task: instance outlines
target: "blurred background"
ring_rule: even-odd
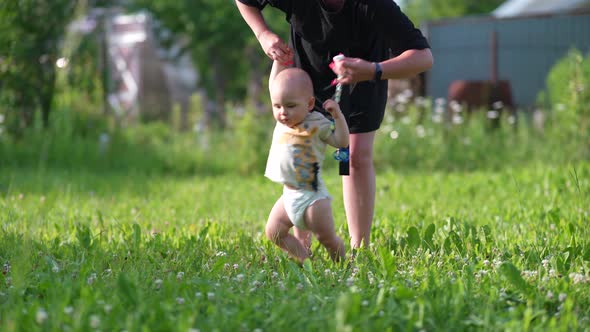
[[[240,174],[262,174],[273,126],[267,83],[271,64],[231,0],[6,0],[0,6],[0,170],[12,168],[86,170],[101,172],[135,171],[158,174],[215,174],[234,171]],[[535,163],[559,164],[590,159],[590,0],[408,0],[397,2],[429,39],[435,59],[433,70],[409,80],[391,82],[387,113],[376,143],[375,163],[378,169],[445,171],[491,169]],[[283,15],[270,7],[263,13],[273,29],[286,38],[289,29]]]

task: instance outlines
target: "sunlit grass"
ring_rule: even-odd
[[[118,173],[105,174],[52,170],[4,169],[1,175],[0,219],[2,226],[0,257],[4,271],[0,278],[0,325],[2,330],[191,330],[263,331],[284,330],[453,330],[584,330],[590,328],[590,245],[587,225],[589,217],[590,167],[586,162],[559,167],[535,165],[526,168],[464,173],[383,173],[378,179],[376,212],[372,247],[359,253],[354,264],[332,264],[324,250],[315,243],[311,269],[300,268],[264,238],[262,230],[267,215],[281,189],[261,176],[173,177]],[[325,176],[333,197],[337,231],[347,237],[337,171]]]

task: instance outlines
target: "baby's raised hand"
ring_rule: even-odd
[[[333,100],[332,99],[328,99],[323,103],[323,107],[326,111],[330,113],[333,118],[333,119],[337,119],[340,115],[341,114],[339,104],[337,103]]]

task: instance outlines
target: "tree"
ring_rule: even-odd
[[[56,61],[59,57],[60,41],[70,20],[73,17],[78,0],[20,0],[18,1],[2,1],[0,7],[0,67],[0,96],[5,105],[17,111],[19,120],[16,127],[12,129],[18,132],[32,124],[35,112],[40,109],[43,126],[48,127],[56,79]]]
[[[471,0],[404,0],[402,4],[404,11],[413,21],[417,25],[429,20],[434,20],[444,18],[451,18],[472,15],[488,14],[506,0],[479,0],[475,1]]]

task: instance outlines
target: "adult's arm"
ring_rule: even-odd
[[[238,0],[235,0],[236,4],[241,15],[253,32],[265,53],[270,59],[278,61],[282,63],[290,63],[293,57],[292,52],[288,46],[277,34],[270,30],[263,16],[260,8],[248,5]]]
[[[431,68],[433,64],[433,57],[430,49],[410,49],[397,56],[379,63],[382,69],[382,74],[381,79],[399,79],[410,78]],[[336,61],[333,71],[337,74],[343,77],[334,81],[334,84],[338,83],[348,84],[365,81],[374,80],[376,69],[376,64],[359,58],[345,58],[341,61]]]

